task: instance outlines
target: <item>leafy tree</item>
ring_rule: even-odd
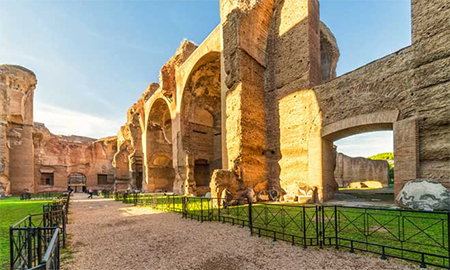
[[[394,153],[390,152],[385,152],[387,153],[379,153],[379,154],[368,157],[368,159],[377,160],[394,160]]]

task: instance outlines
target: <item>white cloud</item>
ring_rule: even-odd
[[[393,152],[393,131],[381,131],[379,132],[373,132],[360,134],[344,138],[333,143],[338,147],[337,151],[353,157],[368,157],[380,153],[389,152]]]
[[[40,104],[39,106],[35,106],[34,117],[35,122],[43,122],[49,130],[54,134],[63,135],[76,135],[97,138],[116,135],[120,128],[121,124],[120,122],[111,120],[92,115],[44,104]]]

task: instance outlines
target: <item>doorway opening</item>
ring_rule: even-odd
[[[72,189],[73,191],[78,193],[82,192],[86,192],[86,177],[84,174],[76,172],[77,173],[73,173],[68,176],[68,189]]]
[[[340,191],[335,195],[335,200],[363,204],[388,204],[390,205],[395,203],[394,190],[394,158],[393,131],[378,131],[361,133],[334,141],[334,145],[336,154],[336,163],[334,171],[334,177]]]

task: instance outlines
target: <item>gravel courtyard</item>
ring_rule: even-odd
[[[294,247],[286,243],[273,241],[266,238],[250,237],[248,229],[215,222],[200,222],[182,219],[180,214],[159,212],[146,207],[136,207],[97,197],[91,200],[86,199],[87,195],[75,194],[71,204],[70,223],[67,230],[70,235],[70,250],[74,251],[72,259],[64,261],[63,269],[87,270],[92,269],[119,270],[138,269],[222,269],[227,270],[250,269],[351,269],[419,269],[412,266],[391,260],[384,261],[374,257],[330,250],[304,250],[300,247]]]

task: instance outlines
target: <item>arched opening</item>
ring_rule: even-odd
[[[344,201],[355,202],[362,202],[366,204],[394,204],[394,158],[393,135],[393,131],[380,131],[376,132],[365,132],[350,136],[334,141],[336,153],[336,165],[334,171],[334,178],[339,188],[336,199]]]
[[[406,129],[397,121],[399,111],[386,111],[377,113],[356,116],[338,121],[323,127],[322,132],[324,143],[323,157],[324,163],[324,183],[334,183],[337,192],[335,196],[331,196],[327,198],[346,203],[379,204],[395,204],[394,184],[401,185],[399,181],[394,181],[393,174],[394,158],[398,149],[402,151],[398,142]]]
[[[68,189],[71,189],[75,191],[73,192],[85,192],[86,190],[86,177],[85,175],[81,173],[75,172],[76,173],[71,173],[68,177]]]
[[[165,100],[161,98],[155,101],[150,111],[147,129],[147,165],[148,185],[147,190],[155,192],[164,191],[173,191],[173,187],[175,176],[172,158],[172,121],[169,107]]]
[[[183,149],[188,154],[189,165],[193,171],[196,194],[200,196],[205,194],[210,191],[209,185],[211,176],[214,170],[222,168],[222,147],[221,114],[221,96],[220,73],[220,54],[215,52],[208,54],[201,59],[191,73],[184,90],[181,109],[181,124]]]

